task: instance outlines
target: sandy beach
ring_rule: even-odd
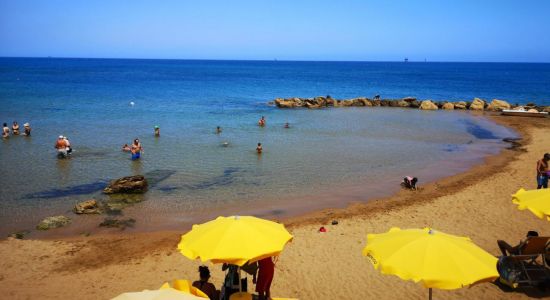
[[[366,241],[366,234],[385,232],[394,226],[404,228],[431,227],[448,233],[470,237],[478,245],[492,254],[499,255],[496,239],[503,239],[513,244],[518,242],[528,230],[536,230],[542,235],[550,235],[550,222],[538,219],[528,211],[519,211],[511,202],[511,195],[520,188],[535,189],[535,165],[545,152],[550,152],[550,118],[535,119],[492,115],[494,121],[517,130],[522,135],[521,145],[486,159],[484,163],[464,173],[423,186],[417,191],[401,191],[389,198],[373,200],[365,204],[354,204],[344,209],[329,209],[282,221],[294,236],[294,240],[286,247],[279,259],[272,288],[273,296],[309,299],[426,299],[429,292],[418,284],[403,281],[397,277],[380,274],[361,253]],[[123,292],[158,288],[164,282],[179,278],[196,280],[200,262],[189,260],[178,253],[176,246],[183,232],[162,232],[131,234],[96,235],[50,240],[24,240],[10,239],[0,241],[0,293],[4,299],[108,299]],[[452,291],[434,290],[434,299],[517,299],[547,296],[531,290],[509,291],[494,284],[487,283]],[[224,276],[219,265],[211,265],[212,275],[211,281],[217,286],[221,285]],[[318,233],[319,226],[326,226],[328,233]],[[337,220],[339,225],[330,225],[333,220]]]

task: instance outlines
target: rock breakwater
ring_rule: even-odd
[[[412,108],[426,110],[436,110],[440,109],[449,110],[465,110],[488,111],[501,111],[504,109],[523,109],[528,110],[532,109],[541,112],[546,111],[550,111],[550,106],[541,106],[531,103],[521,106],[519,104],[513,105],[504,100],[494,99],[490,102],[479,98],[475,98],[471,101],[444,101],[422,100],[412,97],[408,97],[400,99],[387,99],[359,97],[350,99],[335,99],[330,96],[321,96],[310,98],[301,98],[297,97],[289,98],[278,98],[268,103],[281,108],[300,108],[317,109],[331,107],[391,107]]]

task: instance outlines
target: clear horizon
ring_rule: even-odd
[[[550,63],[550,37],[546,31],[550,26],[550,18],[544,15],[550,10],[550,2],[540,0],[521,3],[514,1],[451,1],[443,3],[435,0],[378,2],[372,1],[348,1],[337,3],[322,1],[280,1],[276,3],[206,1],[198,3],[171,1],[152,3],[145,1],[119,1],[115,3],[100,1],[89,3],[82,1],[46,1],[40,0],[19,2],[0,0],[0,57],[43,57],[66,58],[218,60],[347,61],[398,62],[408,58],[410,62],[482,62]]]

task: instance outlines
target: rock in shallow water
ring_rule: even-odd
[[[38,224],[36,228],[39,230],[48,230],[50,229],[62,227],[67,225],[71,223],[71,219],[67,217],[60,215],[61,216],[56,216],[48,217],[43,220]]]
[[[431,101],[430,100],[426,100],[421,102],[420,107],[421,110],[437,110],[438,108],[438,106]]]
[[[74,210],[75,214],[100,214],[101,210],[96,200],[90,199],[92,200],[87,200],[79,203],[75,205]]]
[[[99,224],[100,227],[117,228],[124,229],[127,227],[133,227],[136,221],[136,220],[131,218],[127,219],[119,219],[106,218],[103,222]]]
[[[147,190],[147,185],[148,187],[147,181],[143,175],[137,175],[133,176],[129,176],[118,179],[111,181],[107,187],[102,191],[106,194],[129,193],[145,193]]]

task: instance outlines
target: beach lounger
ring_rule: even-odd
[[[530,237],[519,250],[519,254],[513,254],[500,257],[497,266],[500,276],[500,281],[505,284],[513,288],[522,287],[538,287],[543,289],[550,288],[550,267],[548,264],[550,261],[550,237]]]

